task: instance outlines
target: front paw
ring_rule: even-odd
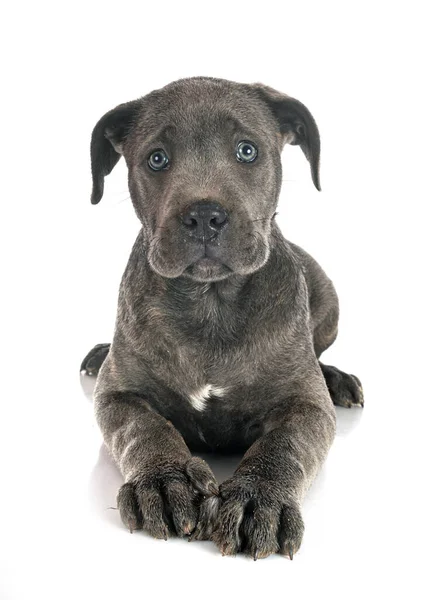
[[[199,458],[193,457],[184,464],[170,464],[136,476],[121,487],[117,496],[117,503],[122,521],[132,532],[137,529],[144,529],[155,538],[166,539],[171,535],[188,536],[195,531],[204,532],[208,526],[204,521],[206,514],[199,506],[218,493],[218,487],[214,476],[206,462]]]
[[[288,555],[291,559],[300,547],[304,530],[304,526],[299,507],[296,502],[286,497],[273,483],[254,477],[236,475],[221,485],[220,490],[221,503],[215,531],[212,538],[224,555],[233,555],[239,552],[252,556],[255,560],[266,557],[273,553]]]

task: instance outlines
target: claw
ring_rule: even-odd
[[[184,525],[183,529],[183,533],[188,536],[191,534],[192,530],[192,524],[189,522],[188,522]]]
[[[288,545],[288,552],[290,560],[293,560],[293,549],[291,545]]]
[[[137,524],[136,521],[132,520],[129,520],[128,525],[130,533],[132,534],[135,529],[137,528]]]
[[[254,554],[254,557],[253,558],[255,562],[258,558],[258,550],[256,550]]]

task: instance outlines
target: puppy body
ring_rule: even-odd
[[[268,88],[198,78],[175,83],[137,102],[119,107],[101,119],[93,134],[93,201],[99,200],[104,178],[123,152],[128,164],[131,196],[142,226],[121,283],[113,346],[98,347],[83,362],[88,372],[103,361],[95,390],[95,411],[105,441],[126,479],[117,499],[122,518],[131,530],[142,527],[156,537],[190,534],[199,539],[212,538],[224,553],[246,552],[258,559],[276,551],[293,556],[300,545],[304,529],[299,504],[325,458],[335,435],[334,402],[346,405],[363,403],[357,379],[317,362],[320,355],[334,340],[337,334],[338,304],[333,285],[310,255],[284,239],[273,218],[282,178],[279,156],[283,143],[299,143],[310,162],[314,183],[318,187],[319,136],[314,121],[303,105]],[[219,488],[206,462],[191,456],[190,450],[226,452],[248,450],[233,477]],[[241,139],[258,149],[259,165],[239,164],[231,149],[240,148]],[[164,172],[151,173],[141,159],[158,147],[169,161]]]
[[[134,247],[121,285],[120,298],[128,297],[130,288],[136,290],[127,302],[120,302],[113,345],[100,373],[96,390],[96,397],[119,390],[138,392],[150,400],[152,408],[172,422],[191,449],[202,451],[233,451],[249,447],[267,429],[267,417],[279,404],[284,405],[300,392],[301,381],[316,373],[310,395],[327,407],[328,412],[333,416],[333,406],[314,351],[314,332],[321,323],[318,313],[313,315],[309,308],[308,291],[303,266],[304,252],[284,240],[277,227],[273,224],[270,257],[267,264],[251,276],[233,276],[223,281],[203,283],[184,278],[164,279],[154,273],[143,258],[144,252],[143,231],[139,236]],[[326,316],[337,310],[333,288],[327,279],[325,289],[319,291],[326,304]],[[319,345],[333,341],[336,332],[332,330],[326,340],[317,339]]]

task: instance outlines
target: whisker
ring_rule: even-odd
[[[126,198],[119,200],[114,204],[116,205],[120,204],[131,199],[130,195],[129,194]]]
[[[249,221],[249,222],[253,223],[254,222],[261,221],[265,221],[271,219],[272,219],[278,214],[280,213],[276,212],[271,216],[267,217],[263,217],[261,218]]]

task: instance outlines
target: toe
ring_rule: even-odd
[[[217,522],[221,501],[219,496],[211,496],[204,499],[200,504],[198,521],[195,529],[191,537],[192,540],[210,540],[213,533]]]
[[[291,560],[292,560],[295,553],[299,550],[302,540],[304,532],[304,525],[300,510],[296,504],[283,505],[281,513],[279,535],[278,537],[279,541],[280,553],[289,556]]]
[[[125,526],[129,529],[131,534],[134,530],[142,528],[142,518],[135,492],[134,485],[130,483],[126,483],[119,489],[117,497],[117,504],[121,518]]]
[[[354,403],[358,405],[364,406],[364,397],[362,385],[360,381],[356,376],[351,374],[350,377],[353,382],[353,384],[351,387],[351,392],[353,396],[354,400]]]
[[[214,475],[207,463],[202,459],[198,457],[192,457],[188,462],[186,466],[186,472],[192,485],[197,491],[205,496],[217,495],[219,492],[218,485]]]
[[[279,544],[277,539],[279,524],[279,511],[268,508],[257,508],[250,514],[248,513],[244,518],[241,529],[243,538],[243,551],[255,560],[263,558],[279,551]]]
[[[193,494],[189,485],[179,482],[173,482],[166,485],[163,493],[165,498],[165,505],[173,524],[175,532],[179,536],[190,535],[195,529],[197,521],[197,509],[194,505],[193,500]]]
[[[146,488],[142,485],[138,483],[136,492],[143,519],[143,527],[149,534],[158,539],[163,539],[167,540],[169,536],[169,529],[164,514],[164,505],[163,500],[159,492],[154,488]]]
[[[242,542],[240,534],[240,526],[242,522],[244,511],[244,506],[240,501],[227,501],[221,508],[216,529],[213,534],[212,539],[219,548],[223,555],[233,555],[240,551]]]

